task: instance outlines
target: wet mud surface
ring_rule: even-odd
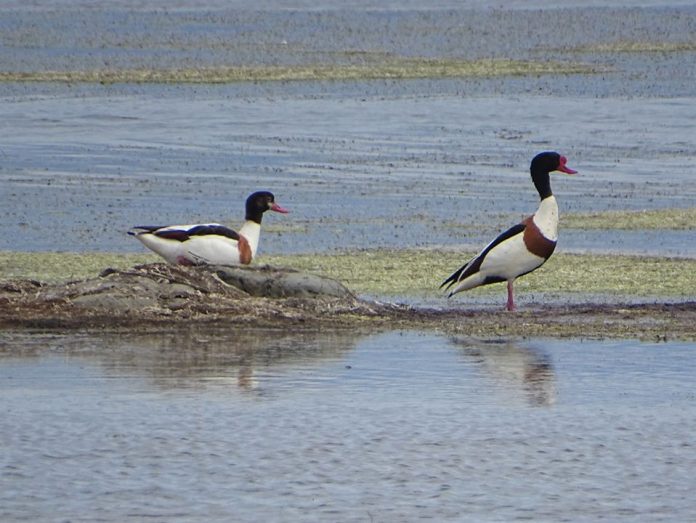
[[[127,270],[106,270],[97,278],[62,284],[43,284],[30,280],[3,281],[0,286],[0,324],[7,328],[76,329],[95,328],[161,331],[207,325],[235,327],[248,326],[269,328],[283,326],[289,329],[318,328],[322,326],[377,329],[418,328],[483,338],[556,336],[561,337],[616,337],[658,340],[675,339],[696,339],[696,302],[660,303],[543,305],[537,304],[522,307],[513,314],[494,307],[454,307],[443,309],[388,303],[358,298],[337,281],[285,269],[208,267],[204,268],[184,268],[152,263]]]
[[[379,308],[371,308],[368,303],[357,300],[352,293],[337,281],[288,269],[217,267],[193,268],[175,267],[164,264],[149,264],[126,270],[106,269],[97,278],[49,285],[30,280],[11,280],[0,283],[0,315],[5,325],[62,327],[119,326],[138,328],[160,324],[210,322],[228,320],[238,325],[249,324],[269,325],[273,322],[317,322],[323,319],[353,314],[364,316],[376,315]]]

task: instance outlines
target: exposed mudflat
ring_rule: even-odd
[[[184,268],[153,263],[126,270],[107,270],[97,278],[61,284],[43,284],[30,280],[5,281],[0,284],[0,323],[5,327],[68,329],[87,328],[163,331],[200,325],[311,328],[329,325],[333,327],[418,328],[484,338],[497,336],[516,337],[547,336],[574,337],[618,337],[660,340],[696,338],[696,302],[625,304],[532,305],[512,313],[489,307],[456,307],[441,309],[386,303],[357,298],[337,281],[282,269],[264,268],[248,269],[216,267]]]
[[[0,317],[5,325],[58,327],[123,326],[139,329],[144,326],[181,324],[201,322],[230,321],[238,325],[247,324],[269,325],[274,322],[311,322],[333,317],[338,319],[347,314],[366,316],[378,314],[368,303],[357,300],[346,288],[336,281],[286,269],[218,267],[193,268],[175,267],[160,263],[133,267],[128,270],[107,269],[96,278],[48,285],[28,279],[0,282]]]

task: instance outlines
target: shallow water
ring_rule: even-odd
[[[311,252],[362,247],[482,247],[496,234],[536,208],[537,198],[528,176],[529,160],[539,150],[556,149],[567,155],[580,177],[553,177],[562,212],[692,207],[696,194],[692,165],[696,164],[696,55],[695,51],[623,53],[582,51],[582,46],[623,42],[693,42],[696,8],[678,1],[603,2],[601,6],[571,1],[515,1],[511,10],[481,2],[383,3],[360,2],[348,9],[331,0],[315,4],[266,2],[251,10],[234,3],[206,2],[144,3],[122,0],[107,4],[85,0],[80,10],[56,0],[44,5],[9,2],[0,15],[0,70],[203,67],[236,64],[308,64],[361,62],[375,55],[452,58],[504,57],[527,60],[581,62],[605,71],[599,74],[399,81],[313,82],[251,82],[226,85],[40,84],[0,83],[0,177],[2,194],[0,250],[142,251],[142,247],[124,232],[133,225],[219,221],[239,225],[244,198],[253,190],[268,187],[294,213],[266,218],[260,253]],[[626,234],[621,231],[561,231],[560,247],[567,250],[696,256],[693,231]],[[563,28],[552,32],[531,30],[538,25]]]
[[[696,519],[693,429],[695,420],[693,344],[574,340],[476,341],[415,332],[291,334],[270,331],[227,331],[143,336],[4,334],[0,362],[0,386],[4,407],[0,425],[3,453],[0,480],[0,518],[4,521],[232,521],[389,521],[427,518],[443,521],[560,521],[567,520],[684,521]]]
[[[0,250],[139,251],[143,248],[124,233],[133,225],[222,221],[237,225],[243,217],[242,204],[249,192],[269,187],[292,214],[267,216],[260,250],[268,253],[309,252],[370,246],[396,247],[481,246],[500,230],[536,208],[538,199],[527,174],[531,153],[551,148],[565,153],[580,176],[554,176],[553,185],[563,213],[691,206],[696,199],[696,185],[688,165],[696,163],[696,105],[691,98],[639,100],[565,98],[548,96],[345,98],[237,98],[232,87],[202,97],[191,91],[159,96],[157,86],[150,93],[130,96],[40,97],[0,105],[0,127],[6,130],[0,172],[8,199],[0,212],[6,233],[0,239]],[[692,231],[632,235],[619,231],[567,231],[560,233],[563,249],[696,256]]]

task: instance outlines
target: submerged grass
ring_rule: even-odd
[[[591,213],[585,213],[565,214],[561,216],[561,227],[565,228],[637,230],[691,230],[696,229],[696,208],[679,209],[675,208],[666,209],[633,211],[610,211]]]
[[[663,53],[692,51],[696,50],[696,41],[686,42],[668,42],[646,41],[619,41],[608,43],[599,43],[580,47],[573,50],[580,52],[622,53]]]
[[[519,291],[585,295],[604,295],[638,297],[696,298],[696,260],[622,255],[581,255],[557,253],[538,271],[521,278],[516,284]],[[374,296],[397,297],[433,297],[443,295],[438,289],[439,283],[468,259],[467,254],[445,251],[423,250],[371,250],[329,254],[315,254],[260,257],[258,263],[289,267],[338,279],[355,292]],[[157,256],[146,254],[0,252],[0,279],[22,278],[50,282],[56,282],[93,277],[107,267],[123,269],[135,264],[161,261]],[[469,291],[476,293],[502,293],[502,283]]]
[[[573,74],[585,74],[597,72],[594,68],[583,64],[540,61],[525,61],[497,59],[459,60],[415,58],[388,58],[374,63],[354,64],[318,64],[314,65],[214,67],[164,70],[146,69],[112,69],[61,71],[0,72],[0,82],[54,82],[77,83],[225,83],[249,81],[347,80],[438,78],[455,77],[486,77],[508,75]]]

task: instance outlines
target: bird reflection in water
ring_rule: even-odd
[[[473,361],[479,366],[485,376],[490,379],[497,392],[501,392],[508,400],[513,398],[522,400],[531,406],[544,407],[554,405],[556,398],[556,378],[555,371],[551,358],[547,353],[540,349],[527,346],[522,346],[515,342],[507,340],[495,341],[476,341],[460,339],[453,339],[454,344],[463,347],[468,360]]]
[[[145,375],[161,389],[219,388],[232,388],[247,392],[252,391],[263,394],[263,378],[297,368],[317,367],[343,357],[354,349],[356,344],[363,337],[360,333],[341,331],[318,331],[292,332],[264,329],[192,329],[172,332],[100,340],[101,347],[110,349],[100,351],[98,358],[102,367],[112,374],[137,373]],[[81,351],[81,357],[87,356]]]

